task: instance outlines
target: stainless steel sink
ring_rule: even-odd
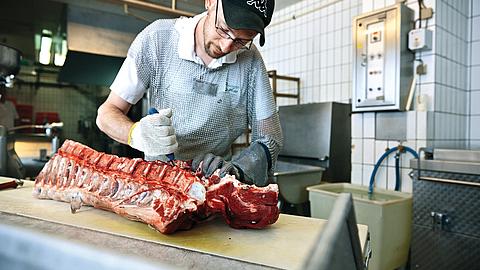
[[[308,201],[308,194],[307,187],[319,184],[322,178],[322,175],[325,169],[321,167],[297,164],[288,162],[278,161],[276,167],[274,174],[274,180],[278,185],[280,194],[288,203],[297,204],[301,204]]]

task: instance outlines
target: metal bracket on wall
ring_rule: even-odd
[[[278,75],[276,70],[267,71],[268,76],[272,81],[272,89],[274,98],[276,103],[277,98],[279,97],[296,99],[296,103],[300,105],[300,78],[283,75]],[[283,80],[292,81],[296,83],[296,94],[282,93],[278,93],[278,87],[277,80]],[[251,128],[247,128],[244,133],[245,137],[245,141],[238,143],[232,143],[231,148],[232,152],[235,153],[235,150],[241,148],[247,148],[250,144],[251,132]],[[329,157],[324,157],[327,159]]]
[[[272,79],[272,86],[273,94],[276,101],[277,97],[292,98],[296,99],[298,105],[299,103],[300,105],[300,79],[301,78],[282,75],[278,75],[276,70],[269,70],[271,71],[267,71],[268,77]],[[284,80],[296,82],[297,86],[296,94],[280,93],[279,94],[278,89],[277,80]]]

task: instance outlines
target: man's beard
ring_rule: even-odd
[[[203,33],[203,37],[204,49],[207,54],[211,57],[215,59],[223,57],[226,54],[222,52],[220,48],[214,45],[212,41],[207,41],[207,34],[206,30],[207,28],[204,24]],[[218,48],[218,53],[213,52],[213,48]]]
[[[219,48],[212,43],[214,42],[207,42],[204,47],[206,52],[210,57],[215,58],[217,59],[222,57],[226,54],[220,51],[222,50],[219,49],[214,51],[213,48]]]

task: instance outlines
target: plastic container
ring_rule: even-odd
[[[328,219],[331,210],[336,199],[340,193],[351,193],[353,197],[357,223],[367,225],[370,235],[372,254],[369,264],[368,270],[389,270],[405,266],[407,262],[411,236],[412,216],[412,194],[382,189],[375,189],[373,197],[369,200],[368,191],[368,187],[359,186],[346,183],[337,183],[335,184],[327,184],[312,186],[307,188],[311,205],[311,216],[317,218]]]

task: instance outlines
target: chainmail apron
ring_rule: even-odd
[[[259,141],[266,145],[274,163],[282,144],[282,138],[279,120],[269,80],[266,74],[266,70],[258,50],[253,46],[251,50],[238,54],[236,63],[225,64],[218,68],[213,69],[178,57],[178,33],[174,28],[174,20],[158,20],[145,29],[136,39],[130,48],[129,55],[135,59],[139,78],[144,84],[149,92],[151,106],[157,109],[172,108],[173,113],[172,119],[179,147],[175,155],[176,159],[186,160],[191,159],[199,154],[210,152],[228,159],[231,158],[231,145],[250,125],[252,129],[252,141]]]

